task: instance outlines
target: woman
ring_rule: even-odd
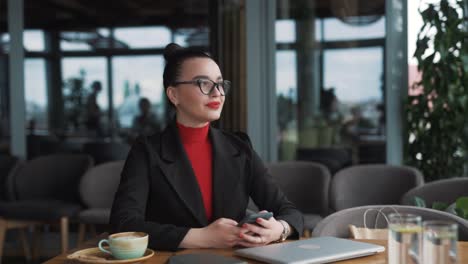
[[[140,137],[132,147],[123,170],[120,184],[114,200],[111,216],[111,223],[115,232],[132,231],[140,231],[148,233],[150,237],[149,247],[161,250],[175,250],[179,248],[224,248],[236,246],[254,247],[285,239],[286,237],[295,238],[302,233],[303,221],[301,214],[272,181],[258,155],[254,152],[247,136],[242,133],[232,134],[210,127],[210,122],[219,119],[226,95],[230,87],[230,82],[223,79],[217,63],[206,53],[192,49],[184,49],[175,44],[170,44],[166,47],[164,56],[167,62],[164,70],[163,81],[167,96],[176,111],[176,118],[165,130],[149,137]],[[273,212],[275,216],[267,220],[257,218],[257,224],[245,224],[238,228],[238,223],[245,215],[249,197],[262,209]]]

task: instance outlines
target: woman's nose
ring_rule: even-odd
[[[216,97],[221,96],[221,92],[220,89],[221,89],[219,85],[217,85],[216,84],[215,89],[212,90],[210,95],[214,97]]]

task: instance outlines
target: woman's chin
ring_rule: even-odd
[[[209,123],[210,122],[218,120],[220,118],[220,114],[218,113],[213,113],[208,115],[207,114],[206,119]]]

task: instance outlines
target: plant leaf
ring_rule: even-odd
[[[464,197],[457,198],[455,211],[457,212],[457,215],[463,218],[468,220],[468,197],[464,196]]]
[[[451,1],[447,0],[442,0],[435,4],[431,4],[424,8],[419,9],[423,22],[416,41],[417,46],[414,55],[418,62],[418,69],[422,74],[421,80],[414,85],[419,97],[413,97],[405,102],[406,125],[405,130],[407,140],[404,147],[405,163],[418,168],[422,171],[427,181],[463,175],[468,158],[468,119],[466,114],[468,110],[468,84],[468,50],[464,41],[468,35],[464,26],[464,19],[467,15],[456,11],[464,9],[464,0]],[[414,198],[416,206],[422,206]]]
[[[460,217],[464,218],[464,214],[463,210],[459,209],[460,208],[455,208],[456,215],[458,215]]]
[[[465,196],[458,198],[456,201],[456,207],[463,210],[463,211],[468,212],[468,197],[466,196]]]
[[[443,211],[444,211],[448,208],[448,204],[443,202],[434,202],[432,205],[432,209]]]

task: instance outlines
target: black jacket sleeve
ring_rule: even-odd
[[[139,138],[130,151],[123,169],[119,186],[115,196],[111,212],[110,222],[114,232],[139,231],[149,234],[149,247],[154,249],[163,250],[176,250],[190,228],[188,227],[180,227],[168,224],[160,224],[156,222],[145,221],[148,197],[150,189],[150,156],[147,149],[147,144],[144,138]]]
[[[274,213],[275,220],[283,220],[290,224],[293,229],[293,232],[290,238],[298,239],[303,231],[303,226],[304,222],[302,213],[298,210],[292,202],[290,202],[269,173],[263,162],[256,152],[252,148],[249,137],[243,133],[237,133],[237,135],[249,145],[251,157],[250,167],[250,187],[249,194],[252,199],[259,208],[261,210],[266,210]]]

